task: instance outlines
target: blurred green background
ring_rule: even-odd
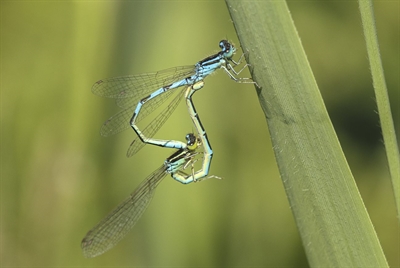
[[[113,101],[95,96],[90,92],[92,84],[102,78],[155,71],[175,66],[192,64],[218,50],[218,41],[227,38],[240,46],[224,1],[71,2],[1,2],[1,266],[183,266],[212,266],[307,267],[307,262],[275,162],[267,127],[253,86],[236,84],[221,72],[207,79],[205,88],[195,95],[194,100],[215,152],[211,173],[224,177],[222,181],[212,180],[190,185],[182,185],[167,177],[159,187],[148,210],[129,235],[111,251],[94,259],[84,259],[79,244],[85,233],[129,194],[151,172],[161,164],[172,151],[148,146],[132,158],[125,158],[126,149],[135,135],[131,130],[105,139],[98,134],[101,124],[118,110]],[[376,108],[357,2],[292,2],[288,4],[328,110],[390,265],[399,267],[399,228]],[[399,103],[399,2],[375,2],[378,34],[397,132],[399,133]],[[193,129],[182,104],[155,137],[181,139]]]

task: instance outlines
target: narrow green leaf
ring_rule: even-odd
[[[226,0],[233,21],[243,49],[248,52],[247,59],[252,66],[252,76],[261,88],[257,90],[261,105],[266,117],[274,149],[275,155],[284,185],[303,243],[311,267],[388,267],[387,262],[351,173],[328,115],[285,1],[248,1]]]
[[[399,149],[396,138],[392,114],[391,112],[389,98],[385,81],[377,37],[372,1],[368,0],[359,0],[359,5],[368,54],[377,104],[380,120],[388,161],[397,209],[398,218],[400,219],[400,160]]]

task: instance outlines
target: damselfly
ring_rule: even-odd
[[[184,148],[178,150],[165,160],[164,164],[148,176],[137,188],[130,196],[117,207],[113,211],[86,234],[81,244],[84,256],[89,258],[97,256],[107,251],[116,245],[120,240],[124,238],[143,214],[150,202],[156,188],[161,181],[167,174],[171,174],[174,179],[185,184],[203,179],[205,177],[202,171],[194,172],[194,163],[202,157],[203,152],[198,150],[200,145],[202,145],[202,138],[191,133],[186,135],[186,143]],[[189,166],[191,170],[190,174],[185,173],[183,170],[188,168]],[[207,178],[219,178],[215,176],[210,176]],[[207,150],[207,145],[204,149]]]
[[[147,143],[163,147],[182,149],[187,145],[184,142],[172,140],[165,140],[153,139],[154,135],[170,116],[175,109],[184,94],[185,88],[190,87],[194,90],[200,90],[204,85],[203,79],[220,68],[224,70],[230,78],[239,83],[255,83],[249,78],[236,78],[249,64],[245,64],[239,71],[235,71],[234,67],[238,66],[242,61],[244,53],[236,63],[232,58],[237,49],[227,40],[222,40],[219,44],[221,51],[200,61],[194,65],[188,66],[176,67],[153,73],[126,76],[101,80],[95,83],[92,88],[93,93],[100,96],[111,98],[115,98],[117,103],[123,110],[107,120],[102,126],[101,133],[104,136],[112,135],[120,132],[131,126],[138,135],[132,142],[128,149],[127,154],[128,158],[137,152]],[[158,115],[141,131],[137,125],[138,122],[144,118],[168,99],[177,88],[183,88],[173,99],[163,111]]]

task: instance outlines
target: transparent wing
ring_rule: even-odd
[[[104,122],[101,128],[100,133],[101,135],[106,137],[109,136],[119,133],[128,128],[129,128],[130,124],[130,120],[133,115],[133,110],[134,110],[136,106],[134,106],[121,111],[108,119],[108,120]]]
[[[100,80],[95,83],[92,88],[93,93],[99,96],[117,99],[117,104],[121,107],[127,107],[137,103],[141,99],[157,89],[183,79],[194,74],[195,72],[195,68],[194,64],[189,66],[183,66],[166,69],[159,72],[125,76]],[[119,99],[129,98],[129,101],[123,101]]]
[[[100,80],[93,85],[92,92],[97,95],[116,99],[117,105],[125,109],[110,118],[102,125],[101,131],[101,135],[106,136],[110,136],[118,133],[130,127],[130,120],[136,107],[138,102],[149,94],[162,87],[181,80],[194,74],[195,72],[195,65],[170,68],[154,73],[140,74]],[[171,96],[174,90],[170,90],[153,99],[146,103],[136,121],[139,122],[163,103]]]
[[[148,206],[154,194],[156,187],[167,174],[165,166],[162,165],[145,179],[131,195],[91,230],[87,234],[82,241],[81,246],[85,257],[90,258],[100,255],[113,247],[122,239],[123,239],[136,223]]]
[[[179,93],[175,97],[167,107],[143,129],[142,133],[148,138],[152,138],[155,134],[167,120],[176,108],[183,97],[185,90],[183,90]],[[131,157],[147,144],[143,143],[138,135],[132,142],[129,147],[127,153],[127,157]],[[153,110],[146,107],[146,110],[143,110],[143,117],[147,115],[146,112],[148,112],[147,110]],[[142,113],[137,117],[141,119]]]
[[[121,111],[107,120],[102,126],[100,132],[102,136],[110,136],[121,132],[126,129],[130,127],[130,120],[133,115],[133,112],[138,102],[136,102],[131,106]],[[144,105],[139,114],[135,122],[139,122],[153,111],[168,99],[175,91],[174,89],[168,91],[149,101]]]

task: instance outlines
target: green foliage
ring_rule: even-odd
[[[260,87],[259,97],[269,128],[276,159],[285,188],[303,243],[311,267],[387,267],[387,263],[379,242],[356,185],[330,120],[292,20],[286,2],[243,2],[226,0],[229,10],[243,48],[249,51],[248,61],[252,66],[252,76]]]
[[[363,25],[364,34],[370,63],[373,82],[377,104],[378,112],[382,129],[383,136],[391,177],[397,209],[398,218],[400,219],[400,157],[398,144],[396,138],[395,131],[386,84],[379,48],[373,11],[372,1],[368,0],[359,0],[360,9]]]

